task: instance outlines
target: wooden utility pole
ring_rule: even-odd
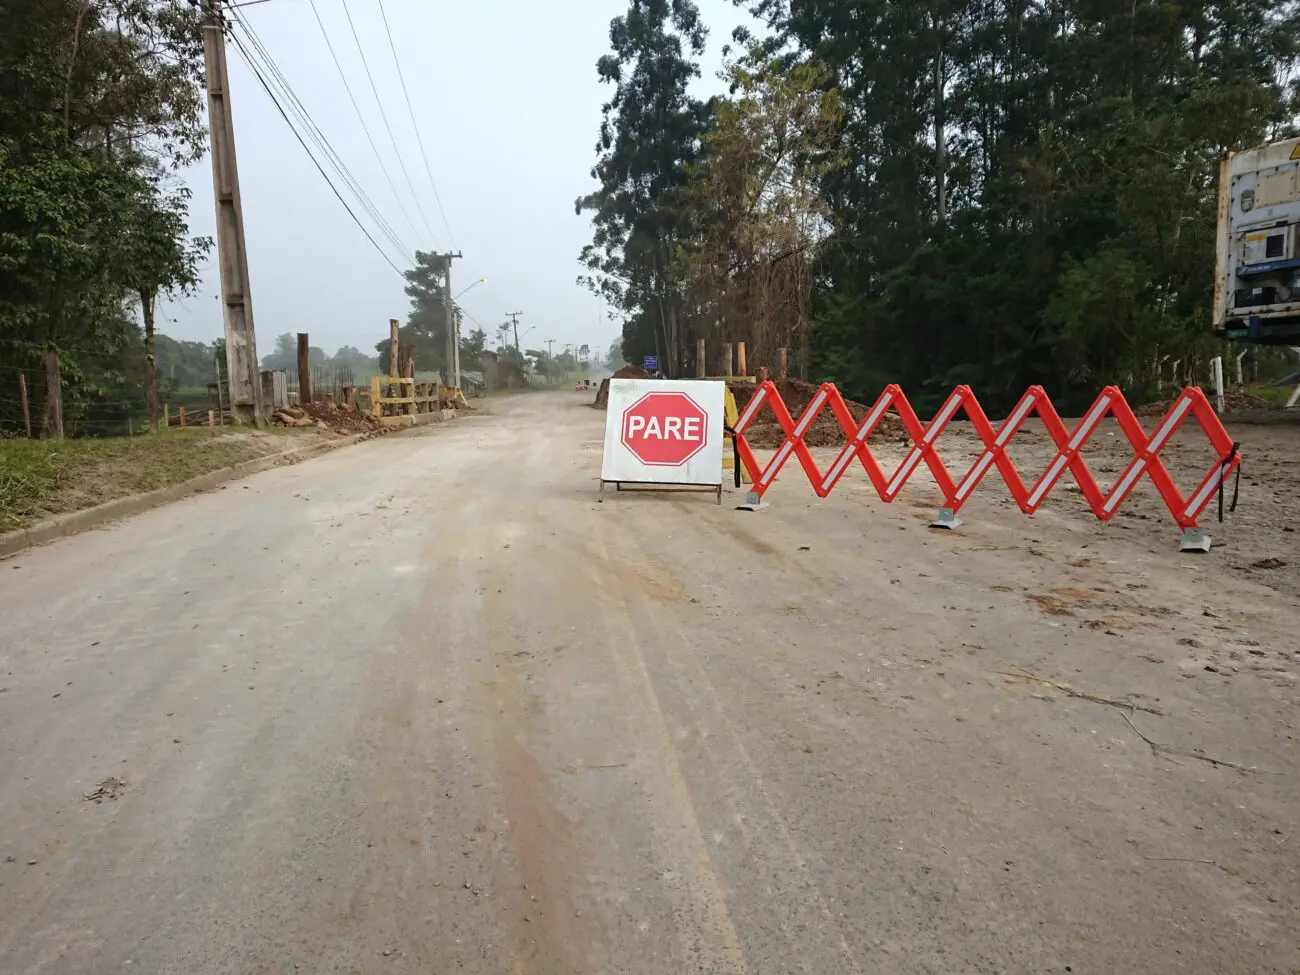
[[[223,304],[228,376],[232,412],[236,419],[262,424],[264,417],[234,135],[224,34],[225,22],[221,0],[200,0],[203,13],[204,53],[216,219],[216,230]]]
[[[398,319],[391,319],[390,324],[390,342],[388,375],[395,378],[400,376],[399,368],[400,354],[400,327]]]
[[[312,383],[310,367],[310,349],[308,333],[297,333],[297,362],[299,377],[299,406],[309,405],[312,401]]]
[[[19,372],[19,389],[21,406],[24,422],[26,437],[32,439],[32,428],[27,384],[25,373]]]

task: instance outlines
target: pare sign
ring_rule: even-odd
[[[602,479],[608,482],[713,485],[721,483],[722,431],[725,401],[725,386],[717,382],[615,379],[611,380]]]

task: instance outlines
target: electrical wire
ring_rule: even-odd
[[[341,1],[364,68],[395,154],[422,220],[431,239],[436,237],[423,210],[392,130],[367,59],[346,0]]]
[[[332,59],[337,69],[353,108],[385,179],[412,231],[418,239],[419,232],[407,208],[401,199],[396,187],[379,151],[338,57],[321,16],[315,0],[310,0],[310,5]]]
[[[264,69],[261,82],[302,143],[302,138],[294,127],[289,115],[296,117],[310,141],[316,145],[329,165],[375,223],[384,237],[404,256],[412,253],[412,249],[402,241],[314,121],[308,111],[250,23],[245,19],[232,21],[240,25],[261,62],[251,56],[247,48],[240,44],[233,30],[229,36],[252,67]],[[282,104],[272,90],[272,81],[280,90],[285,100]],[[310,155],[311,150],[304,145]]]
[[[231,38],[239,52],[243,55],[253,73],[315,166],[350,216],[384,260],[397,274],[405,279],[403,273],[389,257],[358,217],[324,169],[292,122],[259,69],[238,37],[232,31]]]
[[[422,159],[443,224],[447,232],[451,250],[457,250],[455,240],[433,176],[428,153],[423,142],[421,130],[417,122],[409,92],[400,63],[383,0],[377,0],[389,44],[397,71],[412,124],[421,153]]]

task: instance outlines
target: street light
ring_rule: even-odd
[[[489,280],[486,276],[473,282],[455,297],[453,301],[460,300],[458,299],[478,285],[485,283]]]

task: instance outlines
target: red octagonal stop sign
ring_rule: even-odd
[[[682,466],[705,446],[707,438],[707,413],[685,392],[660,391],[648,393],[624,411],[621,427],[621,443],[645,465],[673,467]]]

